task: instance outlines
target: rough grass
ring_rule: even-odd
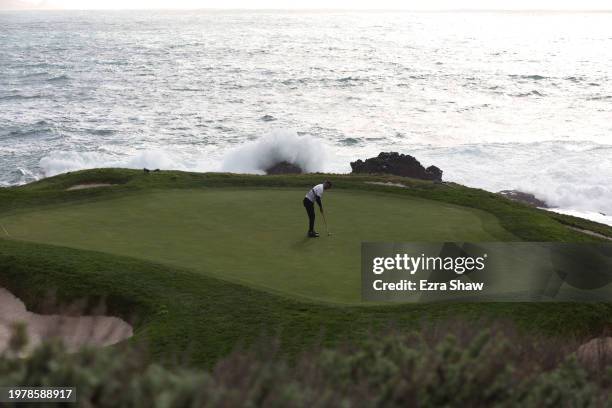
[[[551,217],[562,224],[581,229],[586,230],[612,238],[612,227],[589,220],[581,218],[563,214],[553,213],[547,212],[547,215]]]
[[[190,269],[93,251],[0,239],[0,284],[12,290],[35,310],[42,311],[44,294],[53,289],[61,303],[87,297],[92,304],[103,298],[111,310],[123,317],[136,319],[136,341],[148,342],[156,359],[186,352],[191,363],[210,365],[229,353],[238,344],[250,345],[261,337],[279,336],[281,354],[293,356],[315,344],[332,345],[350,339],[358,341],[368,333],[392,326],[404,331],[415,330],[420,323],[446,319],[510,319],[521,329],[558,336],[587,336],[601,332],[610,324],[612,307],[606,304],[488,304],[353,306],[342,306],[297,300],[202,275]],[[129,170],[110,169],[79,172],[52,178],[19,188],[0,189],[0,216],[67,204],[91,202],[168,189],[259,187],[307,187],[326,178],[332,179],[337,189],[375,191],[398,197],[419,197],[487,211],[498,219],[501,226],[520,240],[581,242],[599,242],[598,239],[570,230],[547,214],[483,191],[459,186],[402,180],[410,189],[366,184],[365,181],[401,181],[391,177],[336,176],[332,175],[280,176],[251,176],[170,172],[145,174]],[[102,189],[66,191],[73,184],[107,182],[121,185]]]

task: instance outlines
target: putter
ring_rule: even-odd
[[[324,220],[326,231],[328,236],[331,236],[332,234],[329,230],[325,214],[324,212],[320,213],[322,214]]]

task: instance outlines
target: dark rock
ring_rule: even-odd
[[[265,115],[260,118],[260,119],[265,122],[267,122],[276,121],[277,119],[271,115]]]
[[[549,208],[547,203],[539,199],[532,194],[523,192],[516,190],[505,190],[497,193],[513,201],[519,202],[533,207],[545,208]]]
[[[292,163],[286,161],[282,161],[272,166],[265,170],[266,174],[270,175],[287,174],[302,174],[303,170],[298,166]]]
[[[442,181],[442,170],[435,166],[431,166],[426,168],[415,158],[409,155],[400,154],[396,152],[381,152],[377,157],[366,159],[365,161],[359,160],[351,163],[352,173],[355,174],[363,173],[370,174],[388,174],[425,180]]]
[[[431,178],[431,180],[438,181],[442,181],[442,179],[443,171],[439,168],[436,166],[434,166],[433,165],[426,168],[426,172]]]

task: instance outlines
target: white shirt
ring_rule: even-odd
[[[311,202],[315,203],[317,197],[321,198],[324,192],[324,186],[323,184],[319,184],[315,186],[306,194],[306,196],[304,197],[308,198]]]

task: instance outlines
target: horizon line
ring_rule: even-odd
[[[199,10],[222,11],[287,11],[291,12],[308,11],[350,11],[373,12],[454,12],[513,13],[535,12],[536,13],[611,13],[612,9],[551,9],[533,8],[511,9],[465,8],[412,9],[396,8],[259,8],[237,7],[187,7],[183,8],[163,7],[121,8],[72,8],[50,7],[29,7],[25,8],[2,8],[0,11],[152,11],[156,10],[167,11],[195,11]]]

